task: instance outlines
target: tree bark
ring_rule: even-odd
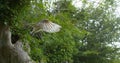
[[[11,42],[11,34],[9,26],[3,25],[0,24],[0,63],[32,63],[31,59],[30,58],[26,52],[22,49],[23,48],[18,46],[21,44],[17,43],[19,44],[15,44],[15,47]]]

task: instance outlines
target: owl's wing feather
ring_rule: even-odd
[[[43,29],[42,27],[43,31],[51,33],[58,32],[60,31],[61,26],[57,24],[51,22],[51,23],[44,24],[44,25]]]
[[[40,32],[38,31],[40,30],[50,33],[59,32],[61,27],[61,26],[57,24],[50,21],[42,21],[38,23],[37,22],[36,27],[33,27],[34,31]]]

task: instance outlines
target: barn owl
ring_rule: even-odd
[[[31,33],[36,33],[40,31],[44,31],[49,33],[53,33],[61,31],[60,30],[61,26],[48,20],[43,20],[37,23],[33,26],[33,29]]]

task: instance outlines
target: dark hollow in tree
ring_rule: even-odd
[[[12,34],[11,38],[12,44],[15,44],[20,38],[21,37],[17,34]]]

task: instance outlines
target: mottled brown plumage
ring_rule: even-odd
[[[50,33],[59,32],[61,27],[61,26],[50,21],[46,19],[44,20],[43,20],[35,24],[33,27],[32,33],[35,33],[40,31],[44,31]]]

